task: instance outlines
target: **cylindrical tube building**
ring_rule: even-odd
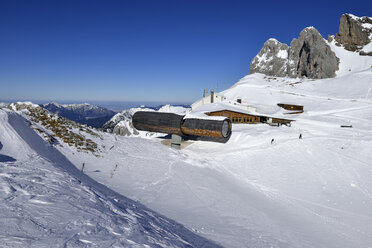
[[[202,137],[200,140],[204,140],[220,142],[224,143],[228,141],[231,135],[231,121],[227,118],[222,118],[218,119],[212,118],[184,118],[184,116],[171,113],[139,111],[134,114],[132,120],[134,127],[139,130],[179,135],[183,136]]]
[[[182,133],[189,135],[200,136],[204,136],[216,138],[230,138],[231,134],[231,123],[229,119],[228,118],[221,120],[207,119],[203,119],[192,118],[188,119],[183,119],[182,126],[181,124],[181,129]]]
[[[139,111],[134,114],[132,118],[132,122],[135,128],[138,130],[154,132],[162,133],[171,134],[183,135],[181,128],[181,123],[183,119],[183,116],[172,113],[153,112],[145,111]]]

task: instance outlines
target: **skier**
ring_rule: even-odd
[[[85,162],[84,164],[83,162],[81,172],[83,172],[85,166]]]
[[[271,141],[271,144],[273,144],[274,140],[273,138]]]
[[[300,132],[299,139],[302,139],[302,134]]]

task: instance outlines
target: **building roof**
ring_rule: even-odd
[[[218,116],[207,116],[206,113],[210,113],[215,112],[227,110],[228,111],[234,112],[251,115],[265,117],[290,120],[283,116],[283,112],[281,111],[278,113],[271,115],[270,115],[259,113],[255,111],[250,111],[239,107],[239,104],[230,104],[226,102],[218,102],[216,103],[212,103],[203,105],[192,111],[184,117],[187,118],[191,118],[220,117]],[[224,118],[226,117],[221,117]]]
[[[255,114],[255,112],[244,109],[239,107],[240,104],[231,104],[227,102],[223,101],[225,102],[219,102],[207,104],[201,106],[196,109],[195,108],[195,112],[201,112],[205,113],[219,111],[223,110],[227,110],[244,113],[249,114]]]

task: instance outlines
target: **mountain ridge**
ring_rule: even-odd
[[[88,125],[97,128],[101,128],[110,118],[116,114],[116,112],[108,109],[87,103],[79,104],[60,104],[54,102],[50,103],[44,104],[39,105],[44,108],[53,113],[58,114],[58,115],[79,123]]]
[[[298,39],[293,39],[289,46],[272,38],[266,41],[260,51],[251,62],[249,74],[260,73],[270,76],[297,78],[305,77],[314,79],[329,78],[338,76],[342,71],[339,64],[348,59],[336,54],[335,48],[330,44],[334,43],[336,47],[342,48],[346,51],[352,52],[361,56],[366,56],[369,61],[369,66],[360,69],[366,69],[372,66],[372,18],[368,17],[357,17],[351,14],[343,14],[340,19],[339,31],[336,35],[328,36],[328,41],[323,38],[316,28],[311,26],[304,29],[300,32]]]

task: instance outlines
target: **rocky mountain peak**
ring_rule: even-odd
[[[275,39],[271,38],[265,42],[263,47],[257,56],[255,57],[250,66],[250,72],[252,73],[257,72],[272,76],[286,76],[287,72],[288,45],[279,42]]]
[[[334,77],[338,67],[338,59],[329,46],[317,30],[313,27],[307,27],[301,31],[298,39],[293,39],[290,46],[280,42],[272,38],[266,41],[263,47],[257,56],[255,57],[250,65],[250,74],[257,72],[272,76],[287,77],[301,77],[305,76],[311,78],[321,78]]]
[[[298,39],[293,39],[289,48],[288,67],[288,77],[299,77],[318,78],[316,79],[334,77],[335,73],[338,69],[339,60],[319,32],[313,27],[307,27],[301,31]]]
[[[336,45],[343,46],[346,50],[353,51],[361,51],[362,47],[368,44],[372,41],[372,18],[364,16],[365,17],[358,17],[354,15],[350,14],[343,14],[340,19],[339,32],[335,35]],[[372,55],[372,54],[363,54],[363,51],[361,55]]]
[[[299,77],[304,77],[318,79],[335,77],[339,68],[340,60],[330,46],[334,38],[337,46],[341,46],[350,51],[357,51],[361,55],[368,55],[372,56],[372,18],[368,17],[358,17],[351,14],[343,14],[340,20],[339,33],[334,36],[328,36],[328,43],[321,35],[315,27],[307,27],[301,31],[298,38],[292,40],[290,46],[271,38],[265,42],[263,47],[250,64],[250,74],[255,73],[262,73],[269,76],[288,77],[294,78]]]

